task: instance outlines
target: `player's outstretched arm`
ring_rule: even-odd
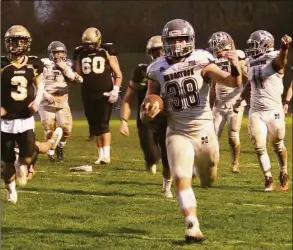
[[[289,47],[291,42],[292,42],[292,38],[286,34],[286,35],[283,36],[281,40],[280,50],[278,56],[274,58],[273,62],[272,60],[272,65],[275,72],[277,72],[281,74],[284,74],[284,67],[285,67],[287,63],[287,59]]]

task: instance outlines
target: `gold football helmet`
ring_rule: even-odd
[[[4,37],[5,45],[7,52],[17,56],[22,55],[31,50],[30,49],[30,48],[32,40],[31,36],[28,30],[24,27],[20,25],[12,25],[6,32]]]
[[[158,35],[156,36],[152,36],[148,41],[146,47],[146,53],[150,60],[152,61],[161,56],[164,55],[163,45],[162,41],[162,37]]]
[[[83,46],[87,49],[93,50],[99,48],[101,44],[102,40],[102,36],[100,31],[97,28],[91,27],[85,30],[82,35],[82,42]]]

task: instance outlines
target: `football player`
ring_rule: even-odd
[[[112,43],[101,43],[100,48],[105,49],[114,60],[118,60],[117,58],[117,54],[118,54],[114,47],[114,44]],[[73,68],[75,69],[79,52],[81,52],[82,51],[84,47],[82,45],[77,47],[76,47],[73,52],[72,58],[73,62]],[[91,141],[95,139],[94,132],[93,134],[93,130],[90,126],[90,123],[89,125],[89,135],[88,140]],[[120,94],[118,100],[115,104],[114,102],[114,110],[116,104],[118,109],[119,99],[121,102]],[[114,78],[112,77],[113,82],[114,82]],[[112,71],[112,76],[114,75]]]
[[[214,122],[216,134],[219,141],[225,125],[227,122],[228,132],[228,140],[231,150],[232,159],[231,168],[233,173],[239,173],[240,140],[239,135],[243,114],[246,103],[244,99],[240,106],[238,109],[238,113],[233,112],[233,106],[235,102],[239,97],[244,86],[233,88],[220,84],[216,84],[212,82],[211,92],[216,95],[211,94],[211,104],[213,107]],[[231,36],[227,33],[222,31],[214,32],[208,42],[210,49],[215,57],[216,58],[215,63],[223,70],[229,72],[231,71],[231,66],[229,60],[225,57],[227,51],[231,50],[233,41]],[[242,70],[243,82],[244,84],[247,80],[245,62],[239,64],[242,65]],[[240,50],[236,50],[238,61],[245,60],[245,53]]]
[[[162,191],[164,196],[168,198],[172,198],[171,185],[172,180],[168,162],[165,143],[166,125],[166,117],[162,116],[156,121],[158,130],[142,123],[139,116],[139,109],[138,111],[136,120],[141,149],[143,151],[146,169],[151,171],[154,175],[156,172],[156,165],[160,158],[162,159],[163,169],[163,187]],[[132,103],[134,98],[137,98],[138,107],[140,107],[146,94],[147,88],[147,81],[146,74],[147,64],[138,64],[134,70],[130,81],[122,102],[120,114],[121,121],[120,128],[120,133],[126,136],[129,136],[128,120],[130,116]],[[146,47],[146,53],[150,62],[163,55],[163,46],[161,36],[153,36],[148,40]]]
[[[89,125],[93,132],[96,138],[96,142],[98,149],[98,158],[95,162],[95,164],[106,164],[110,163],[110,154],[111,134],[109,128],[109,123],[112,111],[113,104],[118,100],[122,79],[122,75],[117,57],[109,54],[107,50],[101,48],[102,36],[99,30],[92,27],[87,29],[83,32],[82,39],[83,49],[78,54],[78,55],[75,67],[77,73],[83,77],[84,81],[82,85],[82,96],[85,112]],[[113,85],[112,75],[114,79],[114,83]]]
[[[219,147],[213,124],[213,117],[209,102],[210,80],[232,87],[239,87],[242,83],[242,78],[237,55],[234,49],[227,52],[226,56],[231,64],[231,73],[222,70],[215,64],[213,56],[208,52],[204,50],[195,50],[195,36],[193,27],[187,21],[180,19],[175,19],[168,22],[164,27],[162,33],[163,48],[165,52],[165,56],[159,58],[147,67],[148,87],[146,97],[150,94],[157,94],[161,95],[164,101],[168,127],[167,126],[166,143],[168,160],[173,178],[175,180],[177,191],[177,199],[185,219],[186,227],[186,242],[195,242],[203,240],[203,235],[200,229],[197,214],[197,205],[195,196],[192,187],[193,166],[195,165],[196,169],[196,173],[200,181],[200,186],[206,188],[211,186],[217,175],[217,166],[219,159]],[[142,103],[140,115],[142,122],[146,123],[152,120],[160,112],[159,105],[155,102],[150,108],[150,103]]]
[[[30,33],[26,28],[20,25],[14,25],[5,32],[4,41],[8,56],[1,56],[1,155],[3,163],[2,175],[7,189],[7,194],[8,200],[15,200],[16,190],[15,178],[19,185],[26,185],[27,181],[27,172],[33,153],[33,148],[35,144],[35,137],[34,130],[35,124],[33,115],[38,109],[43,93],[44,87],[44,83],[42,79],[42,75],[43,67],[41,62],[37,57],[25,55],[29,52],[32,39]],[[17,142],[19,149],[19,158],[16,162],[14,147]]]
[[[285,122],[284,111],[282,105],[282,94],[284,89],[283,82],[284,68],[287,62],[287,57],[289,46],[292,40],[290,36],[286,35],[281,39],[280,51],[275,51],[274,46],[274,37],[268,31],[262,30],[257,30],[251,34],[247,42],[248,49],[246,51],[248,57],[247,62],[248,74],[248,80],[250,84],[246,84],[241,94],[234,106],[238,108],[240,102],[251,92],[249,118],[249,133],[254,146],[259,163],[265,179],[265,191],[271,191],[274,189],[273,178],[271,170],[271,165],[266,146],[267,135],[270,140],[278,160],[280,171],[279,179],[281,190],[288,190],[289,178],[287,166],[287,151],[284,144],[285,128]]]
[[[52,41],[48,47],[48,58],[43,58],[42,61],[44,65],[43,74],[45,85],[44,95],[40,105],[39,112],[44,130],[46,140],[50,139],[54,131],[56,122],[57,120],[57,125],[63,129],[63,137],[56,148],[57,158],[58,161],[63,161],[63,149],[68,138],[70,137],[72,129],[72,117],[68,101],[69,86],[68,88],[69,81],[70,82],[82,83],[83,80],[81,76],[76,73],[72,70],[72,63],[67,58],[67,50],[64,44],[59,41]],[[55,150],[51,149],[48,153],[48,157],[50,161],[54,161]]]

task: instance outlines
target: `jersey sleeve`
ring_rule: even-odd
[[[146,75],[147,79],[154,80],[152,81],[157,81],[157,75],[156,70],[158,65],[157,64],[158,61],[156,60],[147,67],[147,71]]]
[[[75,61],[77,60],[79,54],[83,47],[81,46],[79,46],[75,48],[72,55],[72,60]]]
[[[139,83],[143,82],[143,81],[146,77],[146,71],[147,65],[145,64],[141,64],[137,65],[135,69],[132,72],[131,76],[131,80],[135,83]]]
[[[108,52],[110,56],[117,56],[118,54],[115,48],[113,43],[104,43],[100,46],[103,48]]]
[[[44,66],[44,62],[43,64],[42,60],[35,56],[31,56],[27,57],[29,58],[29,63],[33,65],[35,76],[39,75],[43,73]]]

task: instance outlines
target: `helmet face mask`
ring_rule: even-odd
[[[7,52],[11,54],[16,56],[20,56],[25,54],[30,51],[31,42],[32,40],[30,34],[26,28],[20,25],[14,25],[7,30],[4,37],[5,45]]]
[[[225,51],[231,50],[232,48],[232,38],[228,33],[221,31],[220,31],[212,34],[212,35],[208,42],[209,46],[209,51],[211,51],[213,55],[217,56],[221,55],[220,52]]]
[[[164,26],[162,34],[163,47],[165,52],[166,57],[167,56],[176,58],[185,56],[192,52],[194,50],[195,44],[194,45],[195,39],[194,30],[190,23],[184,20],[180,19],[174,19],[169,22]]]
[[[67,50],[65,46],[62,42],[57,41],[52,41],[48,47],[48,53],[50,60],[51,60],[57,63],[58,62],[62,61],[66,61],[67,57]]]
[[[259,30],[252,33],[247,41],[248,50],[246,48],[245,52],[248,57],[257,58],[262,55],[266,53],[274,50],[274,38],[270,32],[262,30]]]

